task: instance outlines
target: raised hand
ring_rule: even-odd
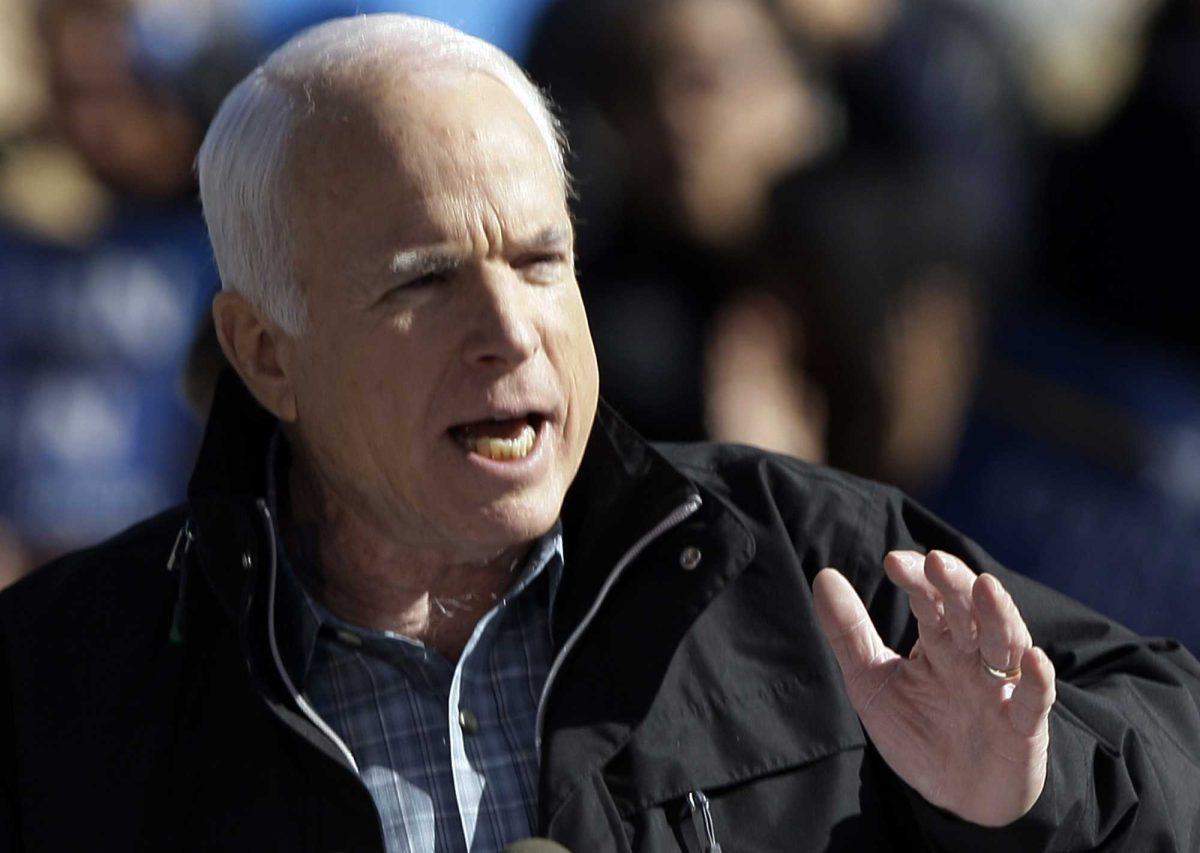
[[[1045,653],[1033,646],[1028,630],[1010,595],[993,575],[976,575],[959,558],[937,551],[925,556],[908,550],[888,553],[883,564],[887,576],[907,593],[920,635],[907,659],[884,645],[856,591],[838,571],[826,568],[816,576],[813,587],[819,622],[836,655],[851,701],[869,737],[893,771],[930,802],[966,820],[986,826],[1003,826],[1027,813],[1041,793],[1046,778],[1049,711],[1055,699],[1054,668]]]

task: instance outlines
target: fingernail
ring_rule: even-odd
[[[902,551],[893,552],[906,568],[912,569],[916,568],[920,565],[921,559],[916,555],[911,552]]]
[[[991,594],[997,606],[1002,607],[1009,596],[1006,590],[997,578],[989,574],[981,575],[981,579],[987,578],[987,589]]]

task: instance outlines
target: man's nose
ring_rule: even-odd
[[[541,338],[538,322],[538,309],[532,292],[537,288],[524,282],[509,268],[486,270],[480,275],[474,295],[471,326],[464,351],[465,359],[472,365],[507,367],[519,365],[536,354],[541,349]]]

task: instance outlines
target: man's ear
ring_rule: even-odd
[[[285,424],[295,421],[297,408],[291,373],[294,339],[263,315],[259,308],[239,293],[221,290],[214,299],[212,309],[217,336],[226,357],[258,402]]]

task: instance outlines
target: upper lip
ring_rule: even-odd
[[[508,420],[525,417],[533,417],[541,420],[552,421],[556,420],[554,407],[535,406],[521,407],[520,406],[491,408],[474,413],[456,421],[450,425],[449,430],[460,429],[469,425],[491,420],[497,421]]]

